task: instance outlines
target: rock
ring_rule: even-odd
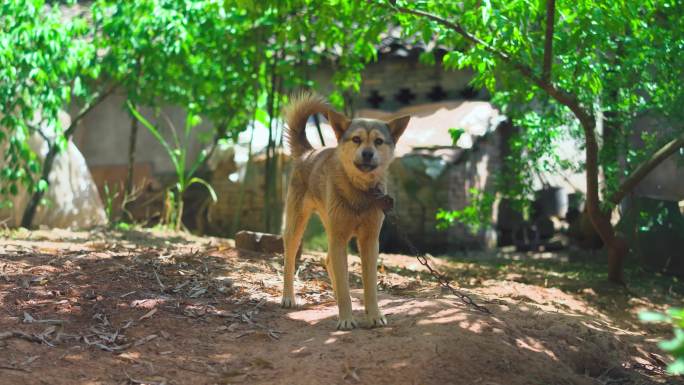
[[[275,234],[246,231],[242,230],[235,234],[235,246],[239,249],[263,253],[284,253],[284,248],[283,241],[281,236]]]
[[[56,156],[48,178],[49,187],[43,198],[50,204],[39,206],[32,222],[33,227],[86,229],[107,224],[108,220],[99,194],[84,157],[74,143],[70,140],[63,151]],[[19,186],[19,193],[15,196],[9,197],[13,206],[0,208],[0,223],[4,221],[11,227],[16,227],[20,226],[24,210],[32,196],[23,186]],[[42,164],[49,150],[48,143],[40,134],[34,133],[29,137],[28,142]],[[62,127],[68,127],[71,122],[69,115],[61,111],[59,116]],[[55,134],[44,127],[44,134],[54,138]],[[0,169],[4,161],[0,158]],[[5,150],[1,147],[0,152]]]

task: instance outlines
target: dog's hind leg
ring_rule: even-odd
[[[338,320],[337,329],[342,330],[349,330],[358,326],[352,315],[352,308],[348,278],[347,254],[346,250],[347,240],[328,234],[328,258],[327,256],[328,269],[333,286],[338,306],[339,319]]]
[[[371,327],[375,327],[387,325],[387,321],[385,317],[379,310],[377,298],[377,261],[379,250],[379,231],[372,230],[362,233],[357,236],[357,243],[362,263],[362,278],[364,290],[364,304],[368,325]]]
[[[299,197],[291,197],[289,194],[286,206],[285,226],[283,235],[284,249],[284,278],[283,295],[281,305],[285,308],[290,308],[296,306],[296,299],[294,289],[295,260],[298,253],[305,228],[311,214],[311,210],[304,207],[303,203]]]

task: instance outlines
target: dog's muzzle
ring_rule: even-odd
[[[363,172],[370,172],[376,169],[378,165],[369,163],[363,162],[365,163],[355,163],[356,168]]]

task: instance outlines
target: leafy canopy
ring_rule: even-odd
[[[547,37],[547,1],[469,1],[373,1],[373,6],[393,12],[406,37],[418,37],[428,44],[446,47],[449,51],[441,61],[446,68],[472,68],[475,72],[474,84],[488,88],[493,96],[493,102],[503,110],[521,130],[511,141],[512,153],[506,173],[501,175],[500,190],[510,198],[523,201],[531,197],[531,180],[539,170],[551,171],[565,169],[582,170],[587,165],[558,158],[557,149],[561,139],[574,139],[579,148],[584,148],[585,133],[581,118],[588,118],[599,127],[600,161],[605,175],[604,196],[612,194],[622,179],[633,171],[656,148],[684,131],[681,119],[684,96],[681,80],[684,76],[684,2],[677,0],[664,0],[641,2],[556,1],[549,62],[545,60]],[[635,129],[635,121],[646,115],[662,117],[659,125],[669,128],[651,130],[651,134],[645,134]],[[641,136],[646,140],[641,149],[629,145],[629,139]],[[424,53],[424,62],[433,62],[434,58]],[[623,166],[617,163],[620,156],[627,160]]]
[[[89,92],[88,83],[100,74],[94,47],[86,39],[89,28],[87,22],[81,17],[65,18],[57,7],[46,6],[44,1],[34,0],[5,1],[0,7],[0,146],[2,154],[0,160],[0,204],[6,199],[8,194],[17,195],[20,185],[26,186],[29,191],[47,188],[45,180],[36,180],[35,175],[41,170],[41,163],[28,142],[33,134],[39,134],[63,147],[65,143],[60,135],[65,128],[61,126],[58,113],[75,98],[85,98]]]

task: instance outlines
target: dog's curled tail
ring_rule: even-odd
[[[318,113],[327,114],[330,108],[324,98],[314,93],[308,92],[303,92],[292,97],[290,104],[285,108],[284,113],[288,127],[285,135],[291,154],[294,158],[298,158],[306,152],[313,149],[306,136],[305,128],[309,116]]]

